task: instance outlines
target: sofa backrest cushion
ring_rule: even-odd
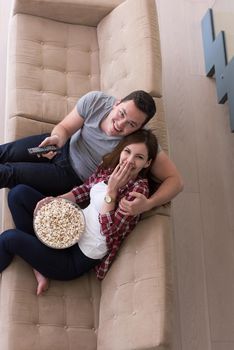
[[[116,96],[126,96],[130,91],[141,89],[151,93],[152,96],[161,97],[161,58],[159,32],[156,10],[155,0],[127,0],[121,4],[108,14],[97,26],[97,32],[100,58],[101,90],[112,94]]]
[[[17,115],[21,115],[26,118],[43,121],[56,124],[69,112],[77,101],[79,97],[91,90],[100,90],[99,80],[99,58],[96,28],[78,25],[72,25],[34,16],[22,14],[17,14],[12,18],[11,27],[10,42],[8,61],[9,68],[8,73],[8,108],[7,115],[11,118]]]
[[[35,16],[42,17],[54,20],[72,24],[78,24],[90,26],[96,26],[102,18],[106,15],[114,8],[125,0],[65,0],[61,1],[55,0],[14,0],[14,13],[20,13],[29,14]]]

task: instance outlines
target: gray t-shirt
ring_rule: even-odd
[[[101,130],[100,125],[101,121],[110,113],[116,100],[114,97],[99,91],[92,91],[81,97],[77,104],[77,110],[80,116],[84,119],[84,123],[81,129],[76,132],[71,138],[70,143],[70,161],[74,170],[82,181],[89,177],[96,169],[105,154],[112,151],[122,137],[116,136],[108,136]]]

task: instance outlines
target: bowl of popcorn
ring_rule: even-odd
[[[49,247],[57,249],[62,249],[70,247],[77,243],[84,231],[85,227],[85,220],[83,212],[78,205],[66,199],[60,198],[51,198],[38,209],[35,213],[33,223],[35,232],[39,240]]]

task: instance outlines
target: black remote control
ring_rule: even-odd
[[[60,149],[53,145],[47,145],[49,146],[42,147],[38,147],[28,148],[28,150],[29,154],[34,155],[46,154],[47,153],[51,151],[55,152],[59,152],[60,150]]]

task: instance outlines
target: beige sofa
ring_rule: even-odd
[[[122,97],[135,89],[143,89],[152,94],[157,104],[157,119],[150,124],[155,129],[162,148],[167,151],[167,136],[164,118],[161,91],[161,65],[160,42],[155,0],[15,0],[12,11],[8,52],[6,134],[6,141],[13,140],[24,136],[48,131],[68,113],[83,94],[91,90],[100,90]],[[1,275],[0,294],[0,350],[7,350],[129,350],[170,349],[172,301],[171,249],[170,208],[159,208],[146,214],[133,232],[126,240],[105,279],[100,283],[92,272],[72,282],[51,281],[49,290],[38,298],[35,293],[36,283],[31,268],[17,256],[13,262]],[[7,206],[4,206],[4,230],[13,225]]]

